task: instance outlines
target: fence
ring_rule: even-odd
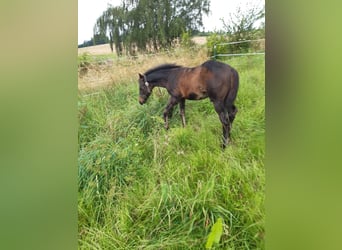
[[[237,56],[256,55],[264,55],[265,53],[265,39],[259,39],[257,40],[252,40],[238,41],[234,42],[222,43],[214,44],[213,50],[213,54],[214,54],[212,57],[215,61],[217,57],[222,57]],[[251,52],[243,53],[217,53],[217,47],[220,46],[228,46],[246,43],[254,43],[252,42],[257,42],[259,43],[257,47],[262,51]],[[250,50],[252,47],[253,46],[249,46]],[[259,45],[262,44],[261,46]]]

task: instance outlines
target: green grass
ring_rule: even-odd
[[[209,100],[186,102],[187,127],[182,128],[178,107],[174,111],[169,130],[165,131],[163,126],[162,113],[168,98],[168,93],[156,89],[146,104],[142,106],[138,103],[138,82],[129,82],[106,89],[79,93],[79,198],[78,202],[79,222],[79,249],[204,249],[211,227],[219,217],[223,219],[223,232],[219,243],[212,249],[264,249],[265,243],[264,229],[265,217],[264,205],[265,185],[264,155],[265,151],[265,110],[264,59],[261,55],[248,58],[231,58],[228,62],[240,72],[240,87],[236,104],[239,110],[232,129],[232,143],[223,152],[220,147],[221,141],[221,125],[212,105]]]
[[[107,60],[113,60],[117,59],[117,56],[114,54],[97,55],[93,55],[86,52],[79,55],[78,56],[78,66],[86,66],[90,64],[100,64]]]

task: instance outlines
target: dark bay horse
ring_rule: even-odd
[[[223,148],[225,148],[230,138],[230,130],[236,114],[238,110],[234,104],[237,95],[239,84],[239,76],[237,71],[230,66],[221,62],[209,60],[197,67],[189,68],[173,64],[164,64],[151,69],[142,74],[139,73],[139,103],[144,104],[152,92],[154,87],[161,87],[166,88],[170,96],[168,103],[164,111],[165,128],[169,129],[168,120],[172,115],[173,107],[179,103],[180,108],[180,112],[183,128],[185,125],[185,100],[200,100],[208,97],[214,106],[215,110],[218,114],[223,127]]]

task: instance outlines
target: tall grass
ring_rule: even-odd
[[[138,103],[138,86],[136,81],[128,78],[108,88],[83,91],[79,93],[79,199],[78,203],[79,219],[79,249],[204,249],[211,226],[221,217],[223,221],[223,232],[220,242],[214,249],[264,249],[264,222],[265,218],[264,203],[265,174],[264,167],[265,137],[264,58],[259,56],[247,58],[232,58],[227,61],[240,72],[240,88],[236,104],[239,109],[232,130],[232,143],[223,152],[220,147],[221,139],[221,125],[212,105],[209,100],[186,102],[187,127],[182,128],[178,109],[176,109],[170,123],[170,130],[164,131],[162,113],[168,98],[166,91],[155,90],[147,103],[142,106]]]
[[[152,67],[156,66],[163,63],[175,63],[188,66],[196,66],[202,63],[207,57],[207,53],[206,48],[196,47],[189,49],[179,47],[174,49],[165,51],[157,54],[140,54],[136,57],[131,58],[123,57],[118,58],[112,55],[100,55],[82,54],[78,56],[79,74],[79,80],[78,85],[81,90],[93,89],[94,87],[109,86],[135,81],[139,72],[141,73]]]

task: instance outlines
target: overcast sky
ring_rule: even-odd
[[[78,44],[82,44],[83,42],[91,39],[93,35],[93,28],[97,19],[107,8],[109,3],[115,6],[119,6],[122,0],[78,0]],[[222,21],[219,19],[223,18],[227,19],[230,12],[235,10],[237,6],[244,6],[248,3],[252,2],[261,3],[265,1],[261,0],[211,0],[210,9],[212,13],[208,16],[203,16],[204,29],[207,31],[220,30],[222,27]]]

